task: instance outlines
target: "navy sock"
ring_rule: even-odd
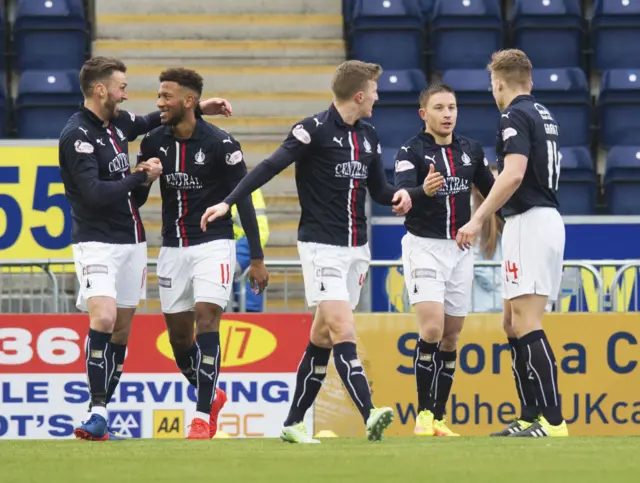
[[[434,402],[431,396],[431,391],[434,384],[435,368],[435,355],[438,350],[438,343],[430,343],[418,338],[414,355],[414,365],[418,397],[418,412],[426,410],[433,411],[433,406]]]
[[[107,350],[111,338],[111,334],[97,331],[93,329],[89,329],[89,331],[86,348],[86,367],[90,396],[91,407],[106,407],[109,370],[109,365],[107,362]]]
[[[442,420],[445,412],[445,408],[450,394],[454,378],[456,365],[457,351],[440,351],[435,354],[434,365],[437,371],[435,377],[433,394],[434,404],[434,419],[438,420]]]
[[[544,330],[537,330],[523,336],[519,340],[533,379],[532,383],[541,412],[550,424],[555,425],[561,424],[563,420],[560,404],[560,398],[558,388],[558,374],[555,356],[548,341]]]
[[[106,399],[107,404],[109,403],[119,383],[123,370],[123,366],[126,353],[126,345],[121,345],[110,342],[108,347],[107,360],[109,361],[110,375]]]
[[[185,351],[177,353],[174,350],[174,358],[179,369],[191,385],[197,388],[197,379],[196,374],[197,370],[198,348],[195,342]]]
[[[342,342],[333,346],[334,356],[334,361],[338,372],[347,391],[366,422],[373,407],[371,400],[370,386],[366,377],[363,366],[357,355],[356,344],[352,342]]]
[[[521,406],[521,410],[520,419],[529,422],[534,422],[540,413],[537,404],[535,392],[529,376],[529,372],[522,348],[517,338],[507,338],[511,348],[512,364],[512,371],[517,391]]]
[[[321,388],[327,373],[327,367],[332,349],[320,348],[310,341],[300,363],[297,370],[295,390],[289,413],[284,425],[289,426],[302,422],[307,411],[313,404]]]
[[[208,332],[196,335],[196,337],[199,353],[197,368],[197,398],[196,411],[202,413],[209,414],[215,395],[220,363],[220,336],[219,332]]]

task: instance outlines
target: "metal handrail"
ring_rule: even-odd
[[[596,291],[598,295],[598,312],[604,311],[604,279],[595,265],[618,265],[622,261],[604,260],[582,260],[578,261],[568,260],[563,262],[563,268],[581,268],[587,270],[593,275],[596,285]],[[268,268],[302,268],[302,264],[300,260],[265,260],[265,266]],[[239,308],[241,312],[246,311],[246,284],[249,271],[248,267],[237,281],[240,283],[240,293]],[[384,268],[401,267],[403,264],[402,260],[371,260],[370,265],[371,268]],[[474,261],[474,267],[500,267],[503,263],[499,261],[483,261]],[[287,295],[285,289],[285,304]]]
[[[614,312],[618,311],[620,301],[618,295],[618,286],[620,282],[626,271],[632,268],[640,268],[640,260],[627,260],[622,262],[624,263],[616,272],[613,278],[611,286],[612,307]],[[616,264],[616,265],[620,264],[620,261]]]

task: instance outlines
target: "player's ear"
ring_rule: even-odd
[[[426,109],[422,108],[420,108],[418,112],[421,119],[425,121],[426,121]]]

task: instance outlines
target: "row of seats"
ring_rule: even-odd
[[[424,50],[432,51],[431,68],[439,72],[451,69],[469,69],[484,68],[493,52],[503,47],[512,46],[526,51],[535,66],[540,68],[573,67],[586,68],[584,51],[590,46],[593,50],[593,62],[596,69],[601,71],[613,69],[640,67],[640,58],[637,47],[640,43],[640,2],[633,0],[596,0],[590,24],[585,20],[579,0],[515,0],[513,14],[505,26],[499,0],[343,0],[347,37],[351,47],[351,56],[364,61],[375,62],[388,69],[426,69]]]
[[[561,167],[558,192],[559,210],[563,215],[592,215],[596,213],[596,204],[599,188],[599,182],[589,150],[583,147],[560,148]],[[618,146],[611,149],[607,155],[603,186],[609,214],[616,215],[640,215],[640,204],[638,200],[640,196],[640,145],[636,146]],[[394,159],[399,148],[383,148],[382,155],[385,171],[390,182],[394,180]],[[377,216],[392,215],[390,208],[374,204],[372,212]],[[484,147],[485,155],[491,166],[496,163],[495,147]]]
[[[597,106],[593,107],[586,77],[581,69],[533,69],[534,94],[539,102],[547,106],[554,115],[560,127],[562,147],[592,145],[592,124],[599,127],[599,145],[606,147],[620,145],[637,145],[640,138],[640,69],[624,69],[607,71],[603,76]],[[378,127],[381,143],[386,146],[399,146],[406,140],[408,132],[412,132],[420,121],[417,112],[417,101],[419,94],[427,85],[426,79],[421,70],[397,71],[390,70],[383,73],[378,85],[379,100],[374,111],[372,122]],[[495,143],[496,128],[500,115],[492,95],[489,74],[484,70],[455,70],[445,71],[441,80],[452,87],[456,92],[459,111],[457,130],[461,133],[475,139],[483,145],[491,145]]]
[[[88,28],[82,0],[19,0],[16,7],[15,19],[8,32],[4,32],[4,27],[7,23],[0,8],[0,56],[8,52],[15,55],[17,70],[21,72],[32,69],[79,69],[87,56],[89,37]],[[4,45],[4,39],[9,36],[9,45]],[[3,71],[4,59],[0,64],[0,71]]]
[[[13,118],[18,138],[27,139],[57,139],[68,118],[77,110],[83,99],[81,94],[78,76],[80,71],[76,70],[50,71],[37,70],[21,72],[19,79],[17,96],[14,103]],[[8,103],[2,77],[0,75],[0,139],[6,132],[8,113]]]

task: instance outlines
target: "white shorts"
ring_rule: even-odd
[[[368,244],[357,247],[346,247],[308,242],[298,242],[298,249],[302,266],[307,306],[312,307],[323,301],[345,301],[350,302],[352,310],[356,308],[359,301],[362,286],[366,278],[371,258],[370,251]]]
[[[168,314],[194,311],[195,302],[203,302],[215,304],[225,309],[232,292],[233,276],[235,271],[236,257],[235,241],[227,239],[222,239],[187,247],[162,247],[159,254],[157,270],[159,291],[162,312]]]
[[[531,294],[545,295],[549,297],[549,302],[557,300],[561,283],[563,268],[563,259],[565,243],[565,227],[561,216],[555,208],[535,207],[522,214],[507,217],[502,238],[503,264],[502,268],[503,282],[503,298],[509,300],[522,295]]]
[[[471,304],[472,286],[474,274],[474,262],[472,250],[460,250],[454,240],[437,239],[420,237],[407,233],[402,240],[402,254],[405,284],[410,303],[414,305],[421,302],[435,302],[444,304],[445,314],[462,318],[468,314]]]
[[[147,246],[146,242],[135,244],[111,244],[99,242],[82,242],[71,246],[73,254],[77,277],[79,281],[79,292],[76,304],[77,309],[86,312],[88,299],[92,297],[103,296],[115,299],[118,308],[136,308],[141,300],[146,299],[147,259]]]

